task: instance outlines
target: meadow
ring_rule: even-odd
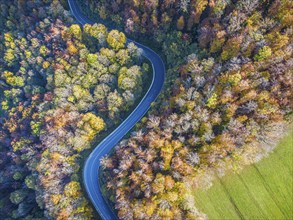
[[[231,173],[215,181],[212,187],[207,190],[199,189],[194,192],[197,207],[208,215],[209,219],[293,219],[293,197],[292,186],[293,180],[292,176],[293,170],[293,136],[292,132],[282,139],[273,153],[259,162],[243,169],[239,174]]]

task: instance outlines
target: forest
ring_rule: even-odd
[[[1,172],[0,185],[0,219],[93,219],[93,210],[85,196],[82,190],[80,172],[86,150],[90,148],[100,135],[103,135],[117,125],[135,105],[140,98],[151,74],[149,66],[141,56],[141,51],[133,44],[126,45],[126,38],[124,34],[116,30],[108,30],[103,24],[86,25],[82,27],[76,24],[68,11],[57,1],[5,1],[1,1],[0,27],[1,31],[0,38],[0,147],[1,154],[0,161]]]
[[[167,67],[167,81],[157,104],[134,130],[130,138],[124,140],[116,147],[114,153],[105,157],[102,161],[104,172],[102,178],[104,182],[104,190],[117,210],[119,219],[204,219],[208,217],[196,207],[194,199],[190,194],[192,190],[198,187],[208,187],[217,176],[223,176],[227,170],[237,171],[245,165],[256,162],[273,150],[277,141],[285,131],[287,124],[292,121],[292,37],[293,5],[291,1],[273,1],[249,0],[241,1],[219,0],[205,0],[135,1],[108,1],[86,0],[84,12],[90,16],[110,20],[118,27],[123,26],[125,33],[156,48],[165,59]]]
[[[131,37],[157,51],[163,58],[166,65],[166,82],[159,97],[147,114],[112,152],[101,160],[103,190],[120,219],[208,219],[207,215],[197,207],[195,199],[190,192],[194,189],[211,186],[215,177],[222,176],[229,170],[236,172],[245,166],[259,161],[273,150],[292,120],[293,63],[292,52],[293,3],[289,0],[135,0],[78,0],[84,14],[96,20],[94,25],[79,25],[72,16],[66,0],[0,0],[0,205],[0,219],[98,219],[83,188],[81,171],[85,158],[101,139],[121,123],[137,104],[148,87],[152,73],[150,63],[142,57],[143,52],[132,43],[126,44],[126,36]],[[109,26],[98,23],[100,19],[109,22]]]

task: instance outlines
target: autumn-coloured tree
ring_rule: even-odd
[[[140,52],[134,44],[126,45],[125,35],[121,32],[113,30],[110,35],[106,26],[99,24],[81,26],[74,23],[74,20],[58,1],[0,1],[0,55],[4,58],[0,62],[0,158],[1,177],[0,192],[0,219],[42,219],[47,218],[62,219],[93,219],[93,211],[81,188],[80,167],[83,153],[93,145],[96,138],[102,133],[116,125],[127,113],[142,94],[143,79],[149,79],[145,76],[150,75],[142,58]],[[118,85],[118,80],[120,69],[129,69],[122,83]]]
[[[196,209],[196,205],[188,193],[184,193],[193,188],[210,186],[215,175],[224,175],[226,169],[236,169],[244,164],[256,162],[273,149],[273,144],[290,118],[292,107],[289,100],[293,84],[290,74],[292,70],[292,51],[288,40],[292,38],[290,26],[280,15],[281,12],[289,21],[288,12],[293,10],[288,1],[266,3],[259,1],[197,1],[166,1],[153,8],[149,7],[149,11],[144,8],[135,15],[127,11],[116,9],[121,18],[132,19],[137,16],[142,18],[132,23],[128,33],[136,37],[135,31],[141,34],[150,34],[153,41],[160,43],[150,45],[157,47],[165,57],[167,66],[165,87],[158,101],[147,117],[143,118],[130,137],[122,141],[103,163],[103,174],[105,185],[110,192],[105,194],[114,204],[120,219],[138,218],[145,219],[161,218],[172,219],[204,219],[205,215]],[[119,1],[116,5],[133,9],[140,7],[146,1],[141,1],[136,4]],[[111,5],[103,2],[92,1],[92,5],[103,5],[108,11],[112,10]],[[152,25],[150,15],[156,13],[159,26]],[[120,85],[127,70],[121,69]],[[264,144],[264,141],[271,140],[270,144]],[[169,27],[167,22],[174,22]]]

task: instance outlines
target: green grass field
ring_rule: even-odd
[[[247,167],[238,174],[231,173],[214,182],[214,184],[209,190],[196,190],[194,194],[196,200],[197,208],[207,214],[209,219],[293,219],[293,194],[292,189],[293,185],[293,134],[292,133],[282,139],[275,151],[269,157],[265,158],[258,163]]]

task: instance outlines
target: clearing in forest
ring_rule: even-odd
[[[231,173],[216,181],[210,189],[206,190],[195,190],[195,196],[197,207],[208,215],[209,219],[293,219],[293,194],[292,190],[293,178],[293,134],[291,133],[282,139],[273,153],[258,163],[245,168],[238,174]]]

